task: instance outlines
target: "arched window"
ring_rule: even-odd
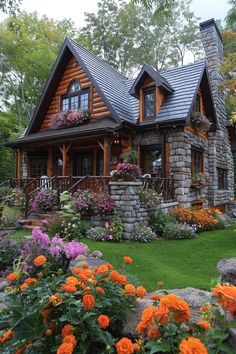
[[[74,80],[69,86],[67,91],[67,95],[61,97],[61,109],[62,111],[71,110],[76,110],[78,109],[87,110],[89,106],[89,90],[82,90],[80,84],[78,80]]]

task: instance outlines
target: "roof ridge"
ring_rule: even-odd
[[[197,61],[196,62],[183,65],[170,68],[166,70],[160,72],[160,74],[166,73],[171,71],[174,70],[175,70],[187,67],[194,66],[198,64],[202,64],[207,62],[206,61],[205,59],[201,59]]]
[[[116,74],[118,74],[122,77],[123,81],[124,79],[127,80],[128,78],[119,71],[111,66],[108,62],[103,59],[100,58],[90,51],[85,47],[68,37],[67,36],[67,40],[68,40],[74,44],[75,44],[80,47],[84,50],[86,51],[90,54],[97,60],[104,64]]]

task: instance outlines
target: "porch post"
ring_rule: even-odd
[[[109,172],[109,143],[108,138],[104,138],[103,152],[104,156],[103,162],[104,166],[103,164],[103,170],[104,176],[107,176]]]
[[[63,146],[59,148],[62,154],[62,176],[66,176],[66,170],[67,158],[67,154],[71,146],[71,145],[70,143],[67,147],[64,143]]]
[[[17,150],[17,165],[16,178],[19,179],[20,179],[21,175],[21,162],[22,150],[18,149]]]
[[[47,175],[48,177],[52,177],[53,175],[53,157],[52,150],[50,147],[48,151],[47,162]]]

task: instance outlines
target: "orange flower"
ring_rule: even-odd
[[[13,282],[17,280],[18,276],[19,275],[15,272],[10,273],[9,276],[8,274],[6,278],[9,282]]]
[[[13,330],[11,329],[7,330],[0,338],[0,344],[4,343],[9,340],[13,337]]]
[[[180,322],[186,322],[191,316],[190,309],[188,303],[179,297],[174,294],[170,294],[163,296],[160,301],[160,308],[163,308],[169,310],[167,311],[172,312],[175,314],[174,319],[175,321]]]
[[[125,337],[124,337],[116,343],[116,346],[117,354],[130,354],[134,353],[134,346],[131,340]]]
[[[37,282],[37,279],[33,278],[28,278],[23,282],[28,285],[28,286]]]
[[[118,282],[119,276],[120,275],[116,270],[112,270],[114,271],[111,271],[110,275],[110,279],[116,282]]]
[[[124,256],[123,259],[124,263],[127,264],[132,264],[133,263],[133,259],[132,258],[128,256]]]
[[[218,298],[218,300],[217,302],[222,306],[225,311],[229,311],[233,316],[235,312],[236,314],[236,288],[235,286],[227,285],[222,285],[218,284],[215,288],[212,293],[212,296],[214,296]]]
[[[100,294],[101,295],[105,295],[105,290],[104,289],[100,287],[96,287],[96,292]]]
[[[168,322],[168,313],[169,313],[167,308],[160,308],[156,310],[154,314],[156,320],[161,324],[167,324]]]
[[[85,294],[83,297],[82,301],[83,303],[84,308],[87,310],[91,310],[95,305],[95,299],[93,295],[89,294]]]
[[[54,306],[55,306],[59,303],[63,301],[63,300],[62,298],[58,298],[59,294],[60,295],[59,293],[55,293],[54,295],[51,295],[49,299],[50,301],[53,305]]]
[[[209,305],[204,305],[200,307],[200,310],[203,312],[210,311],[212,309],[212,305],[208,304]]]
[[[161,297],[161,295],[156,293],[154,295],[153,293],[150,297],[151,300],[156,301],[160,299]]]
[[[34,265],[37,267],[39,267],[45,264],[46,262],[47,261],[45,256],[41,255],[37,257],[36,257],[34,261]]]
[[[72,347],[75,347],[77,343],[75,336],[70,334],[71,335],[68,335],[64,336],[62,343],[70,343],[74,346]]]
[[[107,328],[109,326],[110,320],[108,316],[102,314],[98,317],[97,321],[98,319],[99,326],[103,329]]]
[[[209,330],[211,328],[211,324],[207,321],[199,321],[195,323],[202,328],[204,330]]]
[[[208,352],[205,346],[198,338],[192,337],[188,337],[187,339],[183,339],[180,344],[179,348],[180,350],[180,354],[208,354]]]
[[[124,275],[120,274],[118,278],[118,283],[121,285],[125,285],[127,282],[127,277]]]
[[[74,347],[72,343],[62,343],[58,348],[56,354],[72,354],[74,349]]]
[[[136,292],[137,296],[141,298],[144,298],[147,294],[147,293],[146,289],[142,286],[138,286]]]
[[[20,285],[20,290],[22,291],[29,286],[25,283],[24,283]]]
[[[113,269],[113,266],[109,263],[107,263],[108,269],[111,270]]]
[[[66,284],[78,285],[79,283],[78,279],[76,277],[70,276],[72,277],[68,277],[66,280]]]
[[[105,275],[108,271],[109,269],[107,264],[102,264],[104,265],[99,266],[96,272],[96,274],[98,274]]]
[[[76,286],[74,284],[68,283],[70,284],[64,284],[61,286],[61,290],[64,292],[71,293],[75,293],[77,290]]]
[[[87,262],[84,262],[82,265],[83,269],[85,269],[89,268],[89,266]]]
[[[154,315],[157,310],[158,309],[154,306],[149,306],[151,307],[148,307],[144,310],[143,311],[141,316],[141,320],[137,326],[136,329],[137,332],[140,333],[144,332],[148,327],[150,325],[154,324]]]
[[[29,344],[21,346],[15,353],[16,354],[22,354],[25,350],[26,349],[32,347],[32,343],[30,342]]]
[[[148,331],[147,336],[149,339],[153,339],[159,336],[159,333],[157,329],[156,328],[152,328],[152,329]]]
[[[61,333],[63,337],[64,337],[68,335],[72,335],[74,331],[74,329],[73,325],[69,324],[66,324],[62,329]]]
[[[126,284],[124,290],[126,295],[131,296],[135,296],[136,294],[136,287],[135,289],[134,285],[130,284]]]
[[[43,322],[44,324],[48,323],[48,319],[51,312],[51,310],[47,308],[48,309],[44,309],[42,312],[43,318]]]

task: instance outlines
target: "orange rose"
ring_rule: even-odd
[[[152,294],[150,297],[151,300],[155,301],[160,300],[161,296],[160,294],[154,293],[156,294]]]
[[[130,284],[126,284],[124,290],[126,295],[131,296],[135,296],[136,294],[136,287],[135,289],[134,285]]]
[[[205,346],[198,338],[192,337],[188,337],[187,339],[183,339],[180,344],[179,348],[180,350],[180,354],[208,354],[208,352]]]
[[[149,306],[151,307],[148,307],[144,310],[143,311],[141,316],[141,320],[137,326],[136,329],[137,332],[140,333],[144,332],[148,327],[150,325],[154,324],[154,315],[157,310],[158,309],[154,306]]]
[[[13,282],[17,280],[18,276],[19,275],[15,272],[10,273],[9,276],[8,274],[6,278],[9,282]]]
[[[68,335],[72,335],[74,331],[74,327],[70,324],[66,324],[62,329],[61,333],[63,337],[67,336]]]
[[[130,354],[134,353],[134,346],[131,340],[125,337],[124,337],[116,343],[116,346],[117,354]]]
[[[105,275],[108,271],[109,269],[107,264],[102,264],[104,265],[99,266],[96,272],[96,274]]]
[[[58,348],[56,354],[72,354],[74,349],[74,347],[72,343],[62,343]]]
[[[74,346],[72,347],[75,347],[77,343],[76,339],[74,335],[68,335],[64,336],[62,343],[70,343]]]
[[[78,279],[76,277],[70,276],[72,277],[68,277],[65,282],[67,284],[69,284],[78,285],[79,283]]]
[[[140,287],[137,287],[136,293],[138,297],[143,298],[147,295],[147,291],[146,290],[143,286],[138,286]]]
[[[107,328],[109,326],[110,320],[108,316],[102,314],[102,315],[99,316],[98,319],[99,326],[103,329]]]
[[[37,282],[37,279],[33,278],[28,278],[23,282],[28,285],[28,286]]]
[[[95,305],[95,299],[93,295],[89,294],[85,294],[83,297],[82,301],[83,303],[84,308],[87,310],[91,310]]]
[[[195,323],[202,328],[204,330],[209,330],[211,328],[211,324],[207,321],[199,321]]]
[[[46,262],[47,261],[45,256],[41,255],[37,257],[36,257],[34,261],[34,265],[37,267],[39,267],[45,264]]]
[[[152,328],[152,329],[148,331],[147,336],[149,339],[153,339],[158,337],[159,335],[159,333],[157,329],[156,328]]]
[[[77,290],[76,286],[70,283],[68,284],[64,284],[61,286],[61,290],[64,292],[71,293],[75,293]]]
[[[132,258],[128,256],[124,256],[123,259],[124,263],[127,264],[132,264],[133,263],[133,259]]]
[[[11,329],[7,330],[0,338],[0,344],[4,343],[9,340],[13,337],[13,330]]]
[[[105,290],[104,289],[100,287],[96,287],[96,292],[100,294],[101,295],[105,295]]]
[[[218,284],[215,288],[212,293],[212,296],[219,298],[217,302],[222,306],[225,311],[229,311],[233,316],[236,312],[236,286]]]
[[[160,308],[162,308],[166,309],[170,312],[174,312],[174,320],[178,322],[184,322],[188,321],[191,316],[190,309],[188,303],[176,295],[174,294],[169,294],[164,296],[163,296],[160,301]]]
[[[117,281],[120,285],[125,285],[127,281],[127,277],[124,275],[120,274]]]

